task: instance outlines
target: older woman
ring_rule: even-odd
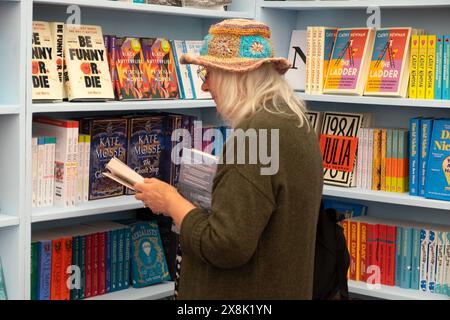
[[[200,56],[185,55],[180,58],[182,63],[201,65],[207,69],[202,90],[210,92],[217,106],[218,113],[235,129],[252,130],[270,138],[264,139],[260,134],[258,147],[261,148],[261,142],[269,144],[264,147],[278,155],[277,163],[267,171],[267,164],[257,157],[256,163],[249,161],[252,157],[249,138],[245,140],[245,164],[222,160],[218,167],[213,186],[211,212],[198,208],[180,195],[174,187],[156,179],[147,179],[145,183],[136,185],[136,198],[142,201],[155,212],[159,212],[171,217],[180,229],[180,239],[183,256],[179,287],[179,299],[312,299],[316,227],[322,192],[323,172],[320,150],[317,137],[308,124],[303,103],[296,96],[282,76],[291,67],[285,58],[273,58],[269,27],[263,24],[252,20],[230,19],[212,26],[205,40]],[[228,140],[224,148],[222,159],[237,153],[239,140],[233,134]]]

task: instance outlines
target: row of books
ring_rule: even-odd
[[[306,46],[304,54],[306,58],[303,80],[305,92],[311,94],[320,94],[324,93],[339,94],[406,97],[407,93],[409,77],[410,41],[411,35],[424,34],[424,30],[418,30],[407,27],[403,28],[383,28],[379,29],[365,28],[341,28],[315,27],[309,26],[304,34],[302,42],[302,33],[296,30],[291,34],[290,59],[294,60],[301,50],[297,49],[306,39]],[[301,89],[303,81],[296,78],[301,75],[294,69],[291,75],[286,75],[296,89]]]
[[[32,237],[31,264],[31,299],[36,300],[78,300],[122,290],[132,287],[139,288],[162,282],[171,279],[166,261],[166,257],[157,223],[153,221],[143,221],[131,220],[122,222],[100,221],[66,227],[55,228],[49,230],[33,232]]]
[[[173,99],[211,99],[211,95],[201,90],[201,69],[197,66],[179,64],[178,59],[183,53],[199,54],[203,41],[171,41],[161,38],[120,37],[113,35],[103,35],[101,26],[85,25],[68,25],[56,22],[33,21],[32,66],[32,100],[38,102],[56,102],[65,99],[72,101],[97,101],[114,100]]]
[[[351,262],[348,275],[349,279],[374,284],[378,283],[389,286],[396,286],[407,289],[411,289],[440,294],[450,295],[450,228],[443,226],[432,226],[406,222],[380,220],[372,217],[363,216],[343,221],[343,226],[347,239]]]
[[[183,136],[179,135],[172,142],[172,133],[177,129],[186,129],[188,133],[193,133],[195,116],[162,114],[138,114],[134,116],[118,117],[100,117],[73,119],[57,119],[46,117],[34,117],[33,122],[33,129],[34,141],[39,143],[39,137],[51,137],[46,140],[54,141],[54,178],[51,177],[52,156],[53,149],[37,144],[33,149],[33,172],[32,176],[33,188],[33,203],[35,207],[44,205],[44,199],[50,199],[53,189],[53,205],[66,207],[75,206],[79,201],[93,200],[133,193],[119,184],[103,176],[105,166],[111,158],[116,157],[131,167],[138,173],[146,178],[157,177],[173,185],[176,181],[179,166],[171,161],[172,151],[175,147],[181,150]],[[47,175],[43,174],[42,168],[46,168]],[[41,157],[39,157],[39,148],[41,148]],[[47,151],[51,155],[43,156]],[[191,141],[184,141],[190,145]],[[53,180],[54,187],[50,186]]]
[[[5,278],[3,270],[3,267],[1,257],[0,260],[0,300],[7,300],[8,298],[6,287]]]
[[[409,194],[416,196],[423,196],[436,199],[445,200],[450,200],[450,119],[412,118],[410,122],[411,139],[410,146],[411,151],[410,162],[410,185]]]

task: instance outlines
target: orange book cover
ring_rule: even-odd
[[[363,222],[358,222],[358,230],[359,252],[359,271],[358,273],[359,277],[359,281],[361,281],[365,282],[367,278],[366,274],[368,265],[367,252],[367,224]]]
[[[357,281],[358,276],[357,272],[358,268],[358,230],[357,222],[351,221],[350,222],[350,251],[350,280],[355,280]]]
[[[372,190],[380,190],[381,188],[381,130],[379,129],[374,129],[373,132],[373,151],[372,174]]]
[[[62,239],[56,239],[52,241],[52,245],[51,268],[51,278],[50,300],[61,300],[61,293],[62,271],[62,258],[63,252],[62,243]]]
[[[387,137],[387,130],[385,129],[381,129],[381,183],[380,188],[382,191],[386,191],[386,157]]]
[[[71,275],[67,273],[67,268],[72,265],[72,237],[61,238],[62,253],[62,257],[61,259],[62,263],[61,268],[61,300],[70,300],[70,287],[67,286],[67,281]]]

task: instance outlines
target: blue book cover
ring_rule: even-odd
[[[426,174],[427,174],[426,178],[425,197],[442,200],[450,200],[450,120],[435,120],[433,126],[433,133],[430,140],[431,140]]]
[[[323,200],[324,208],[327,209],[331,208],[336,210],[339,214],[343,214],[344,215],[346,219],[354,218],[360,216],[365,216],[367,213],[367,206],[359,204],[357,204],[349,202],[334,200],[327,198],[323,198]]]
[[[80,236],[73,236],[72,241],[72,265],[75,266],[79,267],[80,266],[79,255],[80,240]],[[79,290],[75,288],[74,288],[70,290],[70,300],[78,300],[79,298]]]
[[[117,287],[116,285],[117,290],[122,290],[124,286],[123,278],[124,260],[124,244],[125,240],[124,233],[124,229],[120,229],[116,232],[118,232],[118,236],[117,241],[118,241],[117,248],[117,264],[116,268],[117,280]]]
[[[89,167],[89,200],[93,200],[110,197],[119,196],[124,193],[124,187],[120,184],[104,176],[105,168],[106,164],[114,157],[125,163],[127,159],[127,119],[121,118],[89,120],[88,126],[91,139],[90,164]]]
[[[420,118],[411,118],[410,121],[410,153],[409,176],[409,194],[415,196],[419,195],[418,187],[419,183],[419,176],[418,172],[419,164],[420,143],[421,139],[420,130]]]
[[[124,288],[128,288],[130,285],[130,274],[131,254],[131,228],[128,227],[124,229],[124,238],[125,242],[124,251],[124,272],[123,276]]]
[[[51,278],[51,264],[52,248],[52,244],[51,240],[46,240],[48,241],[43,241],[39,242],[39,266],[38,271],[39,269],[38,284],[39,291],[38,300],[50,300]]]
[[[194,83],[193,72],[190,64],[186,64],[189,76],[191,86],[193,94],[193,99],[197,99],[197,97],[196,88]],[[186,41],[183,41],[183,50],[184,54],[188,54],[187,47]]]
[[[400,287],[401,285],[401,281],[403,272],[402,255],[402,233],[404,228],[400,226],[397,226],[396,231],[396,239],[395,248],[396,252],[395,263],[395,286]]]
[[[112,230],[111,233],[111,292],[117,291],[118,289],[117,279],[117,275],[118,255],[117,257],[118,249],[118,230]]]
[[[157,223],[153,221],[143,222],[131,225],[132,247],[132,264],[131,268],[132,280],[132,286],[136,288],[142,287],[170,280],[170,276],[164,253]]]
[[[32,242],[31,245],[31,277],[30,296],[31,300],[37,300],[38,294],[38,278],[37,280],[38,274],[38,255],[39,243],[37,242]]]
[[[181,74],[179,58],[178,53],[176,48],[177,48],[176,44],[174,40],[170,40],[170,44],[173,50],[173,54],[175,63],[177,79],[178,79],[178,84],[180,96],[180,99],[186,99],[183,80]]]
[[[421,246],[420,239],[420,230],[418,229],[413,229],[412,232],[412,255],[411,259],[412,263],[411,282],[411,289],[419,290],[420,276],[420,250]]]
[[[113,231],[110,231],[105,233],[105,293],[110,293],[111,291],[111,232]]]
[[[443,76],[442,85],[442,99],[449,100],[450,98],[450,93],[449,89],[450,81],[450,69],[449,71],[450,63],[450,37],[446,35],[444,36],[443,55],[443,65],[442,78]]]
[[[425,196],[425,187],[427,175],[426,176],[427,163],[432,131],[433,123],[433,119],[421,119],[420,123],[421,123],[421,136],[420,159],[420,179],[419,181],[420,187],[419,196]]]
[[[436,40],[436,47],[435,68],[435,91],[434,98],[437,99],[442,99],[442,84],[443,76],[442,78],[443,64],[443,54],[444,40],[444,36],[442,35],[437,35]]]
[[[139,174],[145,178],[151,178],[153,177],[161,179],[160,167],[160,163],[163,141],[163,132],[164,116],[160,115],[153,115],[155,116],[129,118],[128,129],[128,142],[127,165]],[[133,190],[127,190],[127,194],[134,194]]]
[[[413,251],[413,232],[414,232],[413,228],[403,227],[402,230],[401,258],[402,270],[401,280],[400,287],[407,289],[411,288],[412,275],[413,269],[412,261]]]

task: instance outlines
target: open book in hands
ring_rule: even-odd
[[[104,172],[103,175],[113,180],[134,191],[135,191],[134,186],[137,183],[144,183],[144,178],[129,167],[117,158],[113,157],[108,163],[105,168],[111,172]]]

